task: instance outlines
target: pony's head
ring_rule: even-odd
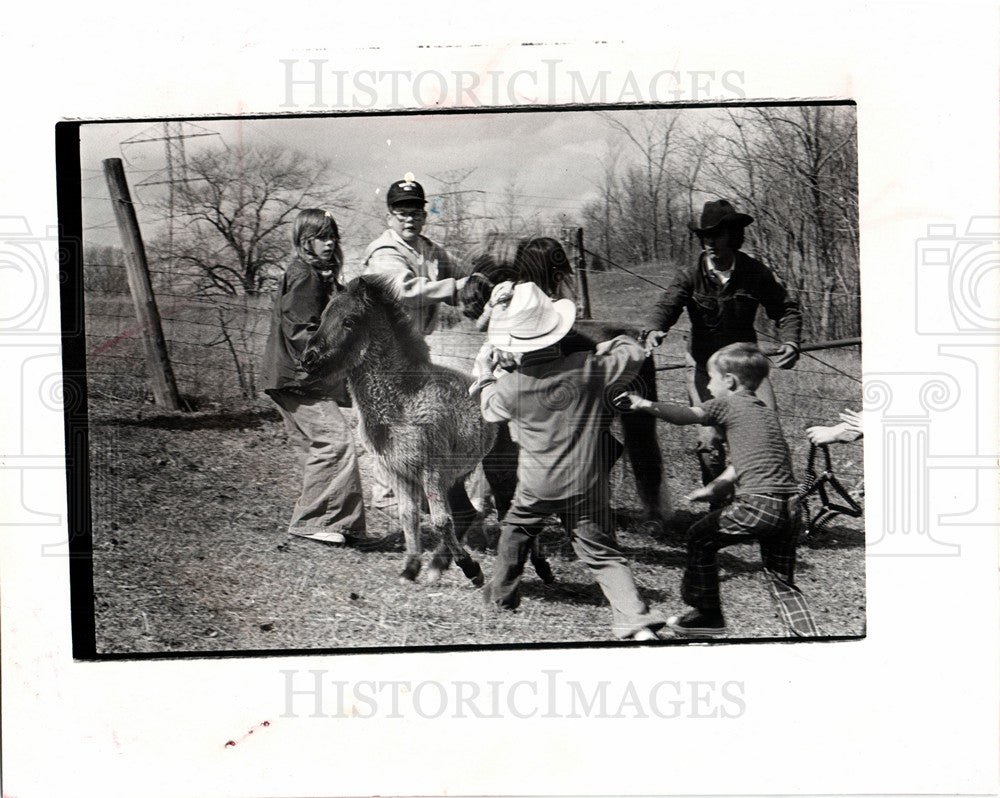
[[[397,292],[390,278],[366,275],[353,279],[343,291],[334,294],[321,315],[319,327],[311,337],[301,359],[301,365],[308,373],[328,373],[349,371],[361,364],[376,342],[384,342],[394,337],[399,340],[400,348],[418,352],[426,349],[426,345],[400,304]]]
[[[479,318],[488,302],[493,286],[503,281],[522,282],[534,282],[553,299],[575,299],[575,281],[573,268],[563,246],[558,240],[548,237],[520,237],[495,233],[487,237],[482,246],[471,253],[468,261],[471,272],[484,278],[470,279],[460,297],[465,315],[471,318]]]

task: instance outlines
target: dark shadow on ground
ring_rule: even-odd
[[[864,548],[866,544],[864,530],[851,528],[843,525],[832,524],[815,533],[803,536],[800,540],[798,548],[819,549]]]
[[[208,411],[157,413],[135,418],[117,418],[99,417],[91,420],[96,424],[115,427],[132,427],[184,431],[195,431],[203,429],[227,430],[260,428],[265,424],[279,423],[281,419],[276,409],[263,408],[232,411],[224,411],[214,410]]]
[[[607,601],[597,583],[583,583],[563,580],[556,573],[556,582],[551,585],[546,585],[532,576],[530,566],[526,570],[526,575],[520,585],[521,597],[553,602],[579,604],[602,607],[607,606]],[[640,592],[644,599],[652,603],[662,603],[677,598],[669,592],[643,587]]]
[[[682,549],[663,549],[638,546],[634,547],[626,545],[621,548],[627,561],[655,566],[667,566],[682,569],[686,566],[686,551]],[[733,554],[731,550],[725,549],[719,552],[717,560],[721,576],[724,580],[726,572],[733,574],[751,573],[761,571],[762,565],[756,544],[740,544],[754,546],[748,559]],[[796,563],[796,572],[809,571],[813,567],[800,559]]]

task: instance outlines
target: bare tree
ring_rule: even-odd
[[[644,200],[640,205],[645,211],[646,217],[644,225],[650,238],[648,257],[657,259],[671,252],[673,240],[673,220],[671,212],[672,191],[671,180],[671,140],[680,117],[675,111],[665,111],[655,115],[643,115],[637,123],[629,126],[611,114],[602,114],[609,126],[623,135],[639,153],[640,165],[631,171],[630,182],[633,191],[641,185]]]
[[[186,179],[173,186],[173,209],[182,227],[174,232],[171,246],[165,240],[155,241],[152,250],[176,272],[182,271],[192,278],[197,294],[255,295],[266,289],[278,273],[277,265],[290,253],[286,229],[300,209],[309,207],[348,208],[344,187],[326,183],[327,163],[273,145],[216,148],[194,156],[187,162]]]
[[[612,256],[612,210],[618,208],[619,204],[615,195],[616,185],[616,174],[621,151],[610,141],[606,141],[606,154],[601,160],[602,171],[600,189],[602,194],[601,211],[600,237],[604,260],[609,261]]]
[[[718,134],[706,172],[707,183],[717,193],[739,203],[758,220],[748,231],[759,254],[780,272],[803,297],[809,334],[823,339],[855,335],[859,332],[856,121],[852,107],[803,106],[791,108],[762,108],[727,112],[727,124]]]

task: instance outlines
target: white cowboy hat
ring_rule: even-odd
[[[576,315],[575,304],[569,299],[552,300],[534,282],[524,282],[512,286],[508,283],[497,286],[491,299],[492,310],[489,321],[488,338],[491,344],[501,351],[522,353],[535,351],[551,345],[562,339],[573,326]]]

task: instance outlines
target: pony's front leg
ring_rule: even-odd
[[[415,581],[421,569],[421,547],[420,512],[422,491],[419,485],[396,479],[393,484],[399,506],[401,523],[405,539],[406,557],[405,564],[400,576],[400,583],[405,585]]]

